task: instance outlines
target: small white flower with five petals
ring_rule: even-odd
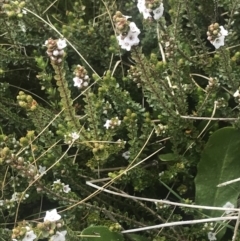
[[[61,216],[58,214],[56,209],[51,210],[53,211],[47,211],[45,216],[44,218],[44,222],[47,221],[53,222],[57,221],[61,219]]]
[[[71,187],[70,189],[69,185],[64,185],[63,188],[63,192],[67,193],[71,191]]]
[[[61,50],[67,46],[66,40],[64,39],[58,39],[57,44],[58,49]]]

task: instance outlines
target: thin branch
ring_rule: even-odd
[[[190,225],[194,224],[210,222],[220,221],[231,220],[235,220],[239,217],[235,216],[229,216],[227,217],[221,217],[205,219],[193,220],[186,221],[182,221],[167,223],[151,226],[139,228],[122,231],[122,233],[129,233],[142,231],[152,229],[157,229],[165,227],[170,227],[174,226],[190,224]]]
[[[179,116],[184,119],[188,119],[203,120],[208,120],[223,121],[236,121],[240,119],[238,118],[220,118],[206,117],[202,117],[186,116],[181,116],[183,115]]]

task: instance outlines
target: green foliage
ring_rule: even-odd
[[[154,203],[155,199],[165,199],[190,205],[197,204],[221,207],[228,201],[238,206],[239,190],[237,183],[217,188],[217,184],[239,177],[239,113],[240,93],[239,1],[155,0],[146,0],[147,6],[152,10],[162,2],[164,9],[163,16],[156,20],[154,10],[148,13],[152,16],[144,19],[144,14],[139,12],[136,1],[129,0],[103,1],[90,0],[26,1],[2,0],[0,6],[0,182],[1,189],[0,216],[2,239],[23,239],[30,227],[38,236],[36,240],[45,237],[51,239],[60,232],[67,230],[66,240],[100,239],[96,237],[80,237],[100,232],[101,239],[123,240],[121,230],[131,229],[184,220],[195,220],[205,217],[219,217],[224,212],[211,210],[207,212],[189,207],[174,208],[170,204]],[[171,240],[207,240],[208,232],[219,233],[218,239],[231,240],[235,222],[223,223],[219,225],[225,225],[222,231],[213,224],[194,224],[190,226],[173,226],[159,230],[152,229],[140,235],[125,235],[124,240],[150,240],[158,241]],[[55,208],[62,212],[61,222],[41,222],[45,212]],[[107,184],[106,189],[121,193],[121,197],[97,189],[96,194],[91,186],[86,185],[86,181],[98,182],[99,186]],[[216,49],[213,44],[217,37],[224,37],[224,45]],[[220,25],[229,31],[227,36],[219,36]],[[151,201],[135,200],[134,196],[151,199]],[[129,37],[129,42],[125,46],[123,42]],[[125,194],[131,195],[132,199],[125,198]],[[129,24],[136,23],[136,28]]]

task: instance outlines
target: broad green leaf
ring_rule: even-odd
[[[123,235],[119,233],[115,232],[111,232],[107,227],[103,226],[92,226],[83,230],[81,234],[82,236],[82,240],[85,241],[123,241]],[[97,237],[94,237],[95,236]]]
[[[136,241],[149,241],[145,236],[134,234],[128,234],[131,239],[131,240]]]
[[[201,159],[198,165],[197,175],[195,179],[196,191],[196,203],[200,205],[205,205],[209,206],[222,207],[225,203],[229,201],[236,207],[237,201],[238,196],[240,191],[240,183],[235,183],[222,187],[217,187],[218,184],[240,177],[240,130],[231,127],[227,127],[219,130],[213,133],[206,145],[205,149],[203,150]],[[203,211],[207,214],[212,217],[220,216],[225,212],[221,211]]]

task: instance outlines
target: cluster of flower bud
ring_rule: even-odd
[[[25,15],[26,13],[25,9],[24,11],[23,9],[26,3],[24,2],[26,1],[11,1],[5,0],[3,6],[2,4],[2,8],[9,18],[10,17],[15,17],[22,18],[24,13]]]
[[[64,225],[64,221],[62,220],[60,220],[52,222],[48,220],[45,221],[37,224],[37,228],[40,232],[41,231],[43,237],[47,237],[55,234],[56,230],[57,229],[61,229]]]
[[[207,38],[214,46],[217,50],[220,46],[224,46],[224,42],[225,36],[229,35],[228,34],[228,31],[223,28],[223,26],[219,26],[219,24],[217,23],[213,23],[215,24],[211,24],[208,28],[207,35],[208,36]]]
[[[155,132],[157,136],[159,136],[163,134],[165,134],[165,133],[168,128],[168,126],[167,125],[159,124],[155,127]]]
[[[165,56],[168,58],[173,57],[175,52],[176,52],[177,46],[175,43],[174,38],[170,37],[169,37],[165,35],[164,37],[163,35],[163,40],[161,40],[161,44],[162,44],[165,50]]]
[[[60,65],[63,61],[63,59],[65,54],[64,49],[67,45],[65,39],[60,39],[54,40],[51,38],[49,38],[49,39],[45,41],[45,45],[47,48],[47,53],[50,58],[52,64],[56,65]]]
[[[142,85],[142,82],[141,77],[142,73],[140,71],[139,72],[135,66],[131,65],[129,70],[128,71],[128,77],[132,79],[136,84],[137,82],[137,86],[139,89]]]
[[[222,108],[223,108],[227,106],[227,104],[226,100],[222,97],[220,98],[218,98],[214,103],[216,104],[216,108],[219,108],[217,109]]]
[[[220,36],[219,35],[219,34],[221,30],[219,24],[217,23],[213,23],[215,24],[211,24],[208,28],[207,34],[208,38],[207,38],[209,41],[213,41]]]
[[[208,84],[205,89],[206,89],[207,92],[209,92],[218,87],[219,85],[219,83],[217,79],[210,77],[208,81]]]
[[[85,68],[83,66],[79,65],[78,64],[74,71],[75,77],[73,78],[74,84],[74,86],[79,87],[77,88],[82,89],[88,87],[90,79]]]
[[[120,11],[117,11],[113,17],[113,21],[115,25],[117,34],[124,34],[128,33],[129,29],[130,29],[129,26],[130,22],[128,20],[129,17],[128,16],[124,16]]]
[[[12,232],[12,241],[22,240],[25,241],[32,241],[37,239],[35,238],[42,239],[50,238],[51,241],[65,241],[67,232],[66,230],[61,231],[64,227],[64,222],[65,221],[61,220],[61,217],[57,212],[55,208],[54,210],[46,212],[46,216],[44,218],[44,222],[39,223],[35,226],[37,227],[32,227],[29,222],[24,221],[20,223],[18,223],[18,226],[13,229]]]
[[[157,210],[166,209],[164,208],[169,208],[169,205],[164,203],[159,202],[155,202],[156,208]]]
[[[110,104],[108,100],[107,102],[104,98],[103,101],[101,102],[103,102],[102,106],[103,110],[103,114],[107,115],[109,110],[112,110],[112,107],[111,102]]]
[[[20,224],[12,230],[12,239],[13,241],[18,240],[28,240],[30,241],[36,238],[37,237],[33,231],[32,228],[28,222],[24,221],[22,223],[18,223]]]
[[[18,103],[20,107],[21,105],[21,107],[26,109],[27,110],[33,111],[36,110],[38,104],[37,103],[32,97],[31,95],[27,95],[22,91],[20,91],[17,97]]]
[[[27,178],[29,182],[31,182],[35,180],[40,174],[40,173],[35,165],[32,164],[27,161],[26,162],[22,156],[18,157],[13,154],[12,153],[12,157],[7,160],[6,161],[7,164],[11,165],[11,167],[17,170],[18,170],[19,175],[20,175]]]
[[[118,223],[113,223],[115,224],[111,224],[109,228],[110,231],[113,232],[118,232],[122,230],[122,226]]]

